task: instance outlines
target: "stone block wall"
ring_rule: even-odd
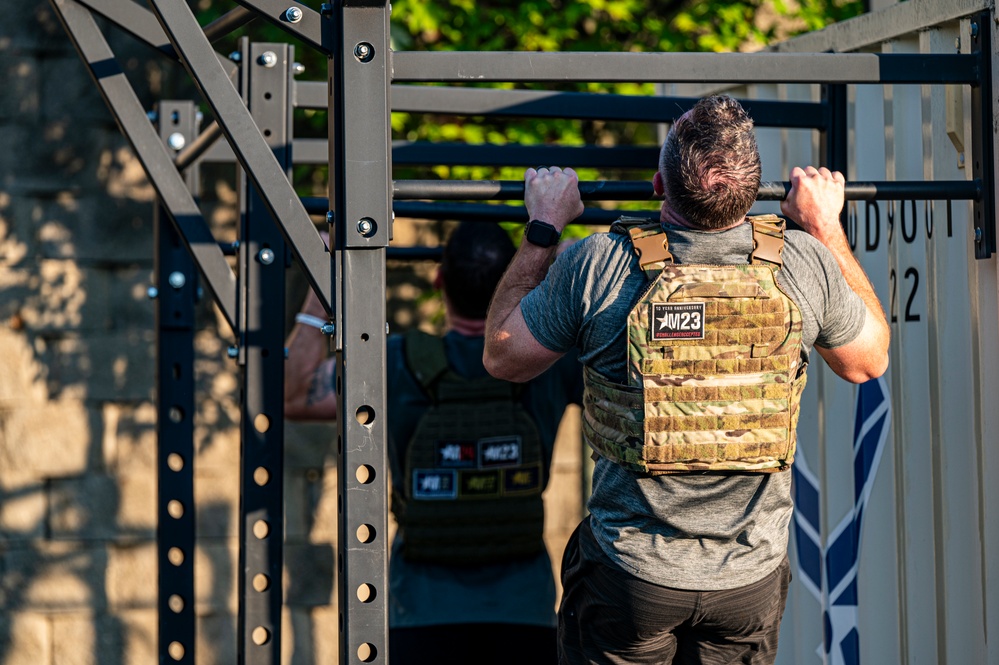
[[[68,39],[46,3],[0,0],[0,209],[0,665],[126,665],[157,662],[156,579],[156,480],[154,304],[146,296],[153,270],[153,192]],[[225,352],[231,336],[207,302],[199,311],[195,371],[198,378],[195,475],[197,535],[196,567],[197,663],[235,663],[239,445],[237,376]],[[332,424],[289,424],[287,432],[284,663],[335,663],[337,614],[334,585],[336,485]],[[547,542],[556,568],[566,540],[582,514],[578,409],[563,422],[548,494]],[[391,269],[389,303],[394,330],[417,324],[434,329],[439,303],[417,300],[432,280],[432,265],[396,265]],[[149,109],[179,70],[159,67],[149,54],[113,31],[105,30],[140,97]],[[395,233],[400,244],[437,243],[440,229],[436,225],[407,226],[400,222]],[[234,235],[232,208],[220,204],[209,216],[219,240],[231,240]],[[212,189],[218,204],[234,203],[232,188],[221,182]],[[301,301],[301,283],[290,280],[289,311]]]

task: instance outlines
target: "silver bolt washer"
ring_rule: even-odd
[[[977,22],[973,22],[972,24],[971,22],[971,33],[972,37],[977,37],[979,32],[979,27]]]
[[[333,323],[326,323],[321,327],[320,331],[325,335],[333,335],[335,331],[335,327]]]
[[[240,51],[234,51],[229,54],[229,59],[235,62],[240,62],[241,60],[241,55]]]
[[[292,71],[293,75],[297,76],[305,73],[306,70],[304,65],[299,62],[295,62],[292,66]]]
[[[373,227],[371,220],[365,218],[358,221],[357,226],[357,230],[360,234],[365,236],[369,235],[372,231]]]
[[[356,45],[354,51],[355,57],[362,62],[369,62],[373,57],[373,49],[371,45],[365,42],[361,42]]]
[[[168,280],[169,284],[175,289],[179,289],[183,287],[186,283],[186,278],[183,273],[178,271],[174,271],[169,275]]]
[[[326,214],[326,219],[327,223],[332,224],[334,223],[335,217],[335,213],[332,211],[328,211]]]
[[[227,354],[229,358],[234,358],[238,357],[239,353],[238,347],[233,345],[227,348]]]
[[[154,286],[150,286],[147,290],[147,297],[152,300],[158,298],[159,293],[158,288]]]
[[[303,17],[303,13],[301,9],[297,6],[293,6],[288,8],[285,12],[285,18],[291,23],[296,23],[300,21]]]
[[[274,67],[277,63],[277,57],[275,53],[271,51],[267,51],[259,56],[258,60],[259,64],[269,68]]]
[[[975,237],[975,242],[978,243],[982,242],[983,233],[981,228],[976,228],[974,233]]]
[[[151,111],[147,112],[147,117],[150,122],[154,123],[158,121],[158,113],[155,111]]]
[[[258,253],[258,259],[262,265],[269,265],[273,263],[275,258],[275,255],[273,250],[269,248],[262,248]]]
[[[168,137],[167,142],[168,145],[172,150],[177,151],[181,150],[186,144],[186,140],[183,134],[175,132]]]

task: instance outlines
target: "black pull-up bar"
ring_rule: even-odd
[[[907,181],[847,182],[845,194],[847,200],[981,200],[983,183],[978,179],[954,181]],[[393,183],[393,199],[398,200],[524,200],[524,183],[520,181],[481,181],[403,180]],[[653,200],[659,198],[654,192],[651,183],[646,181],[585,181],[579,183],[579,191],[583,200],[624,201]],[[760,187],[757,201],[773,201],[785,199],[791,187],[790,182],[762,182]]]

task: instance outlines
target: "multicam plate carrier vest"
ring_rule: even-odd
[[[486,376],[474,379],[463,378],[449,368],[442,339],[414,330],[405,335],[405,354],[407,366],[431,399],[431,405],[418,423],[405,455],[404,494],[392,494],[393,510],[403,537],[404,553],[408,560],[454,565],[497,562],[538,554],[543,548],[543,508],[541,496],[547,473],[539,432],[521,402],[521,386]]]
[[[804,388],[806,364],[802,352],[802,318],[798,308],[776,283],[775,274],[782,266],[784,222],[774,215],[751,217],[755,245],[748,265],[675,265],[662,225],[643,219],[624,218],[612,227],[612,232],[628,233],[650,284],[628,316],[628,386],[612,383],[587,367],[585,373],[583,434],[596,453],[641,474],[656,475],[701,472],[770,472],[786,470],[793,462],[800,397]]]

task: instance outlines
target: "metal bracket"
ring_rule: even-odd
[[[975,259],[988,259],[996,252],[995,159],[995,146],[996,134],[994,122],[995,103],[992,82],[992,28],[991,12],[985,11],[971,21],[971,51],[979,60],[979,83],[971,86],[972,152],[972,171],[974,179],[983,183],[980,199],[975,201],[973,209]]]

